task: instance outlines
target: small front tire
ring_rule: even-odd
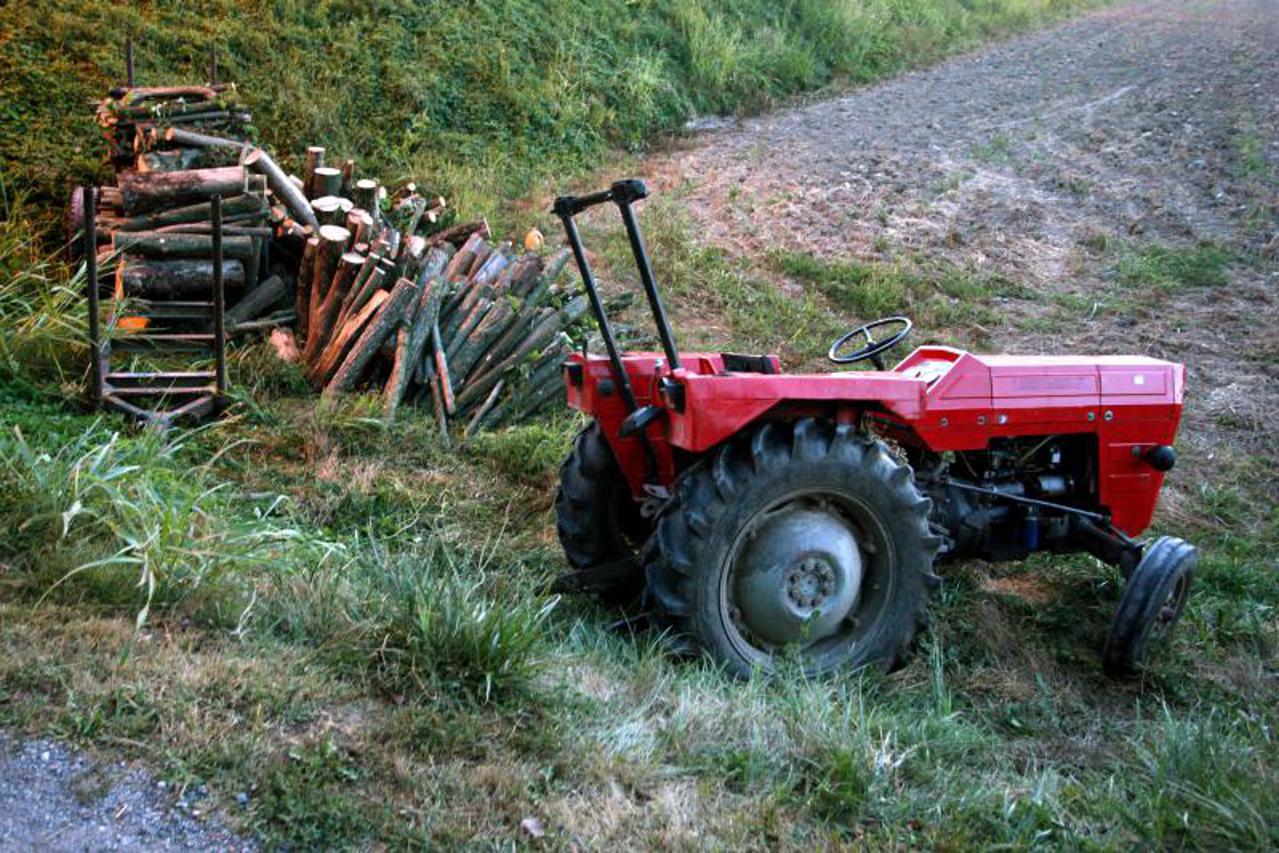
[[[1110,675],[1121,676],[1138,671],[1148,659],[1152,651],[1166,640],[1184,611],[1198,557],[1197,549],[1177,537],[1161,537],[1147,547],[1142,558],[1127,580],[1109,632],[1103,653],[1103,666]]]

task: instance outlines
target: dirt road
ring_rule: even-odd
[[[1275,0],[1169,1],[1120,6],[874,86],[742,122],[728,129],[699,135],[681,149],[653,160],[649,170],[667,192],[681,186],[701,229],[711,241],[754,261],[776,246],[828,258],[879,260],[939,257],[1028,284],[1036,298],[1008,309],[1007,322],[985,334],[989,348],[1018,352],[1136,352],[1182,360],[1189,365],[1189,404],[1181,443],[1203,460],[1223,447],[1239,454],[1276,454],[1271,417],[1279,411],[1279,268],[1273,261],[1279,242],[1279,4]],[[1167,248],[1173,261],[1206,241],[1231,253],[1225,286],[1173,288],[1167,293],[1117,282],[1116,265]]]

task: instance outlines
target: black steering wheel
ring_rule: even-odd
[[[835,341],[828,352],[828,359],[833,363],[842,365],[855,363],[869,359],[878,370],[884,370],[885,366],[880,355],[904,340],[911,332],[913,325],[909,318],[902,316],[895,316],[876,320],[853,329]],[[840,356],[839,351],[852,339],[860,335],[865,339],[865,343],[853,352]],[[874,340],[873,331],[885,327],[901,327],[881,341]]]

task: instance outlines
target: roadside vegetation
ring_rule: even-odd
[[[776,4],[761,0],[645,0],[515,0],[469,5],[391,0],[362,4],[211,0],[187,3],[117,4],[96,0],[36,1],[0,7],[0,98],[6,119],[0,138],[7,187],[30,193],[44,209],[51,230],[72,184],[103,176],[101,140],[86,103],[124,80],[124,38],[135,39],[137,78],[143,84],[187,83],[206,77],[209,49],[217,47],[221,79],[239,82],[266,144],[286,163],[296,162],[309,144],[325,144],[392,186],[406,179],[427,181],[467,213],[505,217],[521,212],[499,203],[553,182],[558,189],[570,178],[592,172],[608,151],[641,151],[694,116],[751,111],[839,79],[854,82],[875,79],[1099,3],[1095,0],[878,0]]]
[[[295,155],[306,141],[350,151],[384,175],[430,175],[459,203],[522,224],[540,214],[494,200],[536,192],[553,176],[590,174],[615,147],[636,148],[695,113],[748,110],[835,79],[867,80],[1085,4],[1031,0],[783,5],[750,2],[491,4],[467,10],[390,2],[355,11],[324,5],[203,3],[123,9],[80,0],[56,7],[0,8],[0,88],[28,127],[29,147],[0,132],[6,167],[0,234],[0,725],[144,760],[191,798],[203,783],[233,822],[287,848],[535,843],[576,846],[1165,847],[1262,848],[1279,844],[1274,664],[1279,633],[1278,514],[1267,497],[1265,464],[1223,453],[1213,483],[1187,484],[1160,522],[1203,546],[1197,591],[1172,651],[1137,682],[1103,677],[1097,657],[1118,595],[1119,577],[1086,558],[954,570],[936,602],[932,623],[905,669],[811,682],[796,676],[736,683],[699,661],[672,657],[663,637],[615,623],[616,612],[544,592],[563,564],[550,518],[557,467],[579,422],[569,414],[479,437],[460,451],[442,448],[426,412],[385,427],[369,398],[316,402],[297,373],[257,344],[234,353],[229,417],[198,429],[155,434],[81,408],[86,358],[79,280],[48,239],[67,180],[95,173],[98,146],[82,102],[112,80],[122,20],[135,27],[144,80],[196,75],[210,38],[225,46],[223,73],[246,83],[268,141]],[[814,364],[848,317],[911,312],[944,342],[967,344],[1040,297],[989,273],[906,256],[851,263],[780,252],[755,269],[698,240],[674,202],[651,204],[643,222],[688,345],[780,350],[790,365]],[[1123,287],[1211,287],[1233,259],[1216,247],[1102,246]],[[600,220],[588,226],[613,285],[627,276],[626,244]]]

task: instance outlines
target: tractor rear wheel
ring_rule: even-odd
[[[755,430],[747,440],[729,443],[682,476],[644,550],[649,597],[676,630],[689,636],[729,672],[744,677],[755,671],[773,671],[792,658],[806,674],[819,675],[876,664],[890,669],[901,662],[923,621],[930,586],[939,582],[931,570],[940,542],[929,530],[930,501],[917,490],[910,467],[892,457],[885,445],[845,425],[807,418],[793,424],[767,423]]]
[[[643,589],[643,572],[639,557],[640,547],[651,531],[651,522],[642,516],[613,453],[597,422],[592,422],[575,436],[571,453],[562,465],[555,505],[558,535],[568,561],[577,572],[566,577],[562,586],[583,592],[590,592],[611,603],[620,603],[636,598]]]

